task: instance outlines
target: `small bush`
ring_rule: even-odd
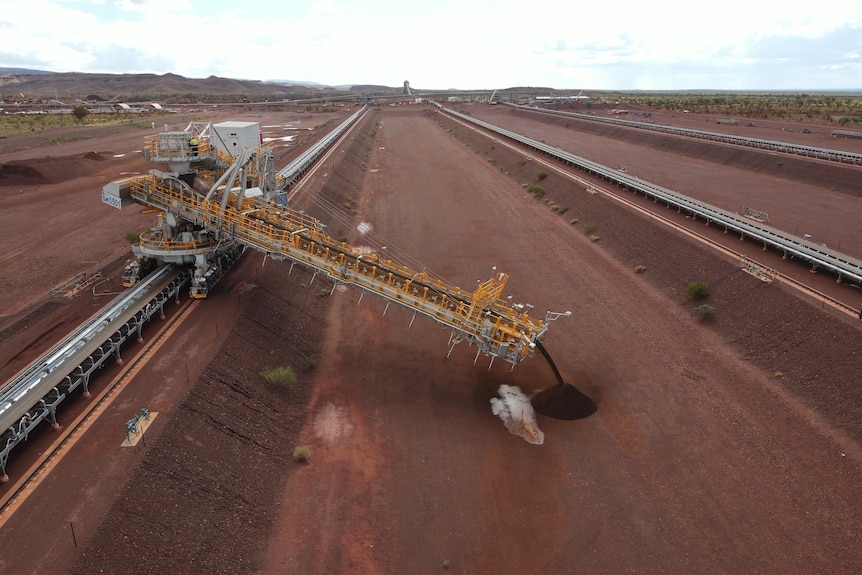
[[[579,219],[577,218],[572,218],[569,223],[571,224],[569,225],[576,225],[579,221]]]
[[[713,306],[706,304],[695,307],[693,311],[694,316],[700,320],[705,321],[712,320],[716,315],[716,310]]]
[[[303,360],[305,365],[308,370],[313,370],[317,365],[317,361],[316,357],[312,356],[305,356]]]
[[[541,181],[548,177],[548,175],[546,172],[542,171],[537,174],[537,178],[540,182]]]
[[[635,273],[641,274],[646,272],[648,268],[646,266],[642,265],[638,265],[635,269]]]
[[[75,118],[77,122],[83,122],[86,117],[91,113],[86,107],[80,105],[73,108],[72,114]]]
[[[584,225],[584,232],[588,234],[592,234],[591,233],[596,231],[597,229],[597,225],[593,223],[589,222]]]
[[[300,446],[295,448],[293,455],[294,461],[301,463],[305,463],[310,461],[311,455],[311,450],[309,446]]]
[[[694,282],[686,288],[686,292],[693,298],[697,299],[701,299],[706,297],[710,294],[710,289],[708,284],[704,282]]]
[[[542,198],[545,194],[545,190],[542,186],[538,185],[533,185],[530,189],[531,193],[538,199]]]
[[[125,238],[128,242],[132,244],[136,244],[139,243],[141,233],[139,232],[127,232]]]
[[[595,234],[591,235],[590,235],[589,239],[593,242],[597,242],[600,240],[600,236]]]
[[[291,367],[288,366],[268,367],[259,374],[271,385],[281,387],[294,385],[297,381],[297,376]]]

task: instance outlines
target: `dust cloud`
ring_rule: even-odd
[[[521,437],[531,444],[540,445],[544,443],[544,433],[538,428],[535,412],[528,397],[516,386],[503,385],[499,386],[498,393],[499,397],[490,398],[492,413],[500,418],[511,433]]]

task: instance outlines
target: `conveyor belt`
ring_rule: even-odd
[[[120,360],[120,346],[134,333],[140,334],[142,326],[158,311],[163,316],[163,304],[172,298],[177,298],[182,287],[188,280],[188,273],[181,269],[168,265],[160,268],[87,321],[54,347],[4,385],[0,393],[0,454],[0,475],[5,475],[5,465],[11,450],[42,422],[47,420],[56,423],[56,408],[71,392],[80,387],[87,391],[90,376],[112,356]]]
[[[780,251],[786,256],[809,262],[813,269],[825,270],[835,274],[841,280],[849,280],[862,285],[862,261],[828,248],[783,232],[767,225],[756,223],[734,213],[693,199],[673,191],[628,175],[549,145],[440,106],[441,110],[460,119],[488,130],[573,166],[583,171],[633,191],[663,202],[667,205],[689,213],[710,223],[715,223],[744,237],[748,237]]]
[[[576,118],[578,119],[676,135],[765,150],[820,159],[835,162],[862,165],[862,154],[831,149],[800,145],[771,140],[758,139],[660,124],[655,124],[589,114],[544,109],[510,104],[506,104],[518,109],[526,109],[530,111]]]
[[[532,319],[526,312],[527,306],[512,306],[500,299],[508,277],[501,273],[479,286],[475,292],[467,292],[446,283],[429,279],[424,273],[372,255],[363,255],[359,250],[325,235],[319,222],[305,214],[258,198],[244,198],[238,208],[233,202],[207,200],[170,180],[151,175],[135,178],[131,184],[131,196],[136,202],[173,214],[182,219],[222,234],[275,258],[286,258],[325,273],[337,281],[359,287],[453,329],[455,343],[464,340],[479,346],[479,352],[515,364],[532,355],[535,342],[543,337],[548,327],[548,319],[554,319],[562,314],[549,313],[545,321]]]
[[[289,190],[305,174],[326,151],[330,149],[347,130],[361,118],[368,109],[368,105],[362,107],[334,130],[304,152],[287,166],[278,172],[279,180],[279,190]]]

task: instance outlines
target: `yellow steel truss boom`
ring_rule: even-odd
[[[309,216],[260,197],[244,198],[235,195],[230,202],[208,200],[172,180],[150,175],[130,179],[131,197],[139,203],[175,214],[183,219],[230,236],[241,242],[270,256],[286,258],[325,273],[337,281],[354,285],[430,318],[452,329],[455,342],[463,340],[477,344],[481,353],[515,364],[530,356],[547,329],[547,322],[530,318],[520,306],[511,307],[500,298],[509,276],[500,272],[482,284],[472,293],[429,277],[424,273],[359,251],[326,235],[320,222]]]

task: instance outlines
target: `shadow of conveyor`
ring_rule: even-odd
[[[564,382],[560,373],[549,354],[541,342],[536,342],[537,347],[548,362],[556,377],[558,383],[554,386],[540,392],[531,398],[531,404],[537,413],[556,419],[565,420],[583,419],[592,415],[597,411],[597,405],[593,400],[571,384]]]

